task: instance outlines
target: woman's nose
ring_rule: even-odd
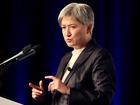
[[[71,33],[69,28],[67,28],[66,33],[67,38],[68,37],[71,36]]]

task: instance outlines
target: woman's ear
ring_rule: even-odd
[[[88,24],[90,25],[87,25],[87,34],[91,33],[89,34],[93,33],[91,32],[92,30],[92,24]]]

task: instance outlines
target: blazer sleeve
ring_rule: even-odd
[[[70,88],[69,103],[71,105],[109,105],[112,100],[113,95],[115,92],[115,84],[114,67],[113,62],[110,53],[105,50],[100,50],[97,54],[95,58],[92,62],[89,69],[91,69],[91,74],[88,75],[91,76],[92,82],[93,84],[93,88],[92,89],[92,84],[89,90],[82,87],[80,88]],[[91,59],[91,55],[90,58],[88,59]]]

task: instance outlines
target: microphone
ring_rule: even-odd
[[[70,72],[73,70],[69,67],[67,67],[67,70]]]
[[[37,45],[33,46],[30,45],[32,44],[25,46],[19,53],[10,58],[6,60],[1,63],[0,62],[0,67],[4,68],[12,64],[22,60],[26,58],[35,54],[37,49],[41,46]]]

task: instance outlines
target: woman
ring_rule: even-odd
[[[89,5],[85,4],[77,3],[70,3],[62,9],[58,17],[58,21],[60,26],[62,29],[62,33],[67,46],[73,48],[73,51],[69,52],[70,53],[65,54],[60,63],[57,71],[56,76],[45,76],[45,79],[49,79],[53,81],[49,83],[48,87],[48,91],[51,91],[52,95],[51,105],[109,105],[112,100],[113,95],[115,91],[115,86],[114,69],[111,56],[109,52],[106,50],[97,45],[96,41],[91,37],[93,37],[92,33],[94,25],[94,14],[92,9]],[[29,85],[32,89],[32,98],[39,101],[43,101],[45,94],[46,91],[43,85],[43,81],[41,80],[39,84],[39,86],[37,86],[31,83],[29,83]],[[48,101],[50,100],[45,99]]]

